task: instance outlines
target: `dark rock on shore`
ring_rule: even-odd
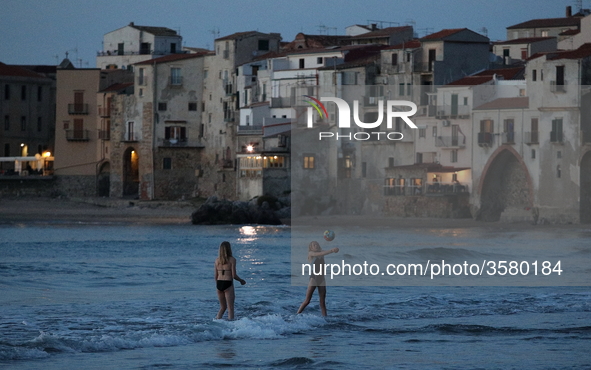
[[[255,198],[249,202],[235,201],[231,201],[217,198],[216,196],[212,196],[200,207],[192,213],[191,218],[193,224],[211,225],[224,224],[255,224],[278,225],[283,224],[282,219],[290,218],[291,213],[289,204],[283,200],[279,201],[277,198],[266,196]]]

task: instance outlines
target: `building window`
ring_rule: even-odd
[[[285,157],[281,156],[267,156],[269,157],[265,157],[263,163],[263,167],[268,168],[287,168],[286,164]]]
[[[562,154],[561,151],[557,151],[557,159],[561,159],[562,158]]]
[[[6,157],[10,157],[10,145],[9,143],[5,143],[4,150],[4,156]]]
[[[300,60],[299,58],[299,68],[301,69],[305,68],[305,59],[301,58]]]
[[[170,53],[173,54],[177,53],[177,44],[175,43],[171,43],[170,46]]]
[[[258,40],[258,50],[264,51],[268,51],[269,49],[269,40],[267,39],[262,39]]]
[[[531,158],[534,159],[536,158],[536,151],[535,149],[531,149]]]
[[[425,138],[426,136],[426,128],[419,128],[419,138]]]
[[[416,164],[420,164],[423,163],[423,153],[416,153],[416,158],[415,162]]]
[[[38,117],[37,122],[37,131],[40,132],[42,131],[42,117]]]
[[[357,72],[346,71],[348,72],[344,72],[342,76],[342,84],[345,85],[356,85],[357,83]]]
[[[171,81],[170,79],[171,85],[181,85],[182,83],[181,68],[173,68],[175,67],[171,68]]]
[[[432,127],[432,135],[433,137],[437,137],[437,127],[436,125]]]
[[[541,37],[548,37],[549,31],[547,30],[542,30],[541,33]]]
[[[38,102],[41,102],[42,100],[42,90],[43,92],[42,86],[38,86],[37,93],[37,98]]]
[[[304,164],[303,162],[304,169],[314,169],[315,167],[315,156],[313,155],[304,155]]]
[[[412,84],[410,83],[408,83],[406,84],[407,88],[407,96],[411,96],[412,90]]]
[[[10,117],[9,115],[5,115],[4,118],[4,129],[5,131],[9,131],[10,129]]]
[[[537,79],[537,70],[533,69],[535,70],[532,70],[532,81],[536,81]]]
[[[124,55],[124,43],[118,43],[118,47],[117,52],[118,55]]]
[[[411,60],[411,52],[407,52],[406,55],[406,62],[410,62]]]
[[[394,157],[389,157],[388,160],[388,167],[392,168],[393,166],[394,168],[395,161]]]
[[[493,140],[494,126],[494,121],[492,120],[481,120],[480,123],[480,131],[478,134],[478,144],[483,145],[491,145]]]
[[[556,176],[557,178],[561,178],[561,166],[559,165],[557,165],[556,170]]]
[[[452,163],[456,163],[458,160],[458,150],[451,150],[450,155],[450,162]]]
[[[188,105],[188,110],[191,111],[197,111],[197,102],[189,102]]]
[[[27,92],[26,85],[22,85],[21,88],[21,100],[26,100],[27,96]]]
[[[167,103],[165,102],[159,102],[158,105],[158,111],[166,111],[167,109]]]
[[[145,85],[146,81],[145,76],[145,68],[139,68],[138,83],[141,86]]]
[[[317,57],[317,64],[322,65],[323,63],[323,59],[325,58],[321,57]]]
[[[4,99],[6,100],[10,100],[10,85],[6,84],[4,90]]]
[[[466,106],[468,105],[468,97],[464,97],[463,100],[463,105]]]
[[[26,116],[21,116],[21,131],[26,131],[27,127],[27,123]]]
[[[178,126],[168,126],[170,127],[165,127],[165,139],[169,141],[170,143],[185,142],[186,140],[186,127]]]
[[[362,162],[361,170],[361,174],[362,178],[366,178],[367,176],[367,162]]]
[[[403,83],[399,83],[399,96],[404,96],[405,92],[405,84]]]
[[[523,48],[522,50],[521,48],[521,59],[524,60],[528,58],[528,53],[527,48]]]
[[[552,120],[552,129],[550,137],[550,141],[553,142],[562,142],[563,140],[563,125],[562,118],[559,118]]]
[[[143,97],[144,95],[144,90],[145,89],[141,88],[139,90],[139,97]]]
[[[166,157],[167,158],[163,158],[163,170],[168,170],[172,169],[172,158]]]
[[[392,56],[392,65],[394,66],[398,64],[398,55],[397,53],[393,53]]]

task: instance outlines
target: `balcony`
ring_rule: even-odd
[[[244,126],[241,125],[237,126],[237,134],[240,135],[262,135],[263,131],[263,127],[262,125],[248,126]]]
[[[88,115],[89,113],[89,109],[88,104],[68,104],[68,114],[73,115]]]
[[[563,141],[563,132],[561,131],[551,131],[550,136],[550,142],[555,143],[562,143]]]
[[[511,131],[509,132],[503,132],[501,135],[501,139],[502,145],[511,145],[515,143],[515,132]]]
[[[159,139],[158,145],[159,147],[174,148],[203,148],[204,144],[200,141],[191,141],[187,138],[180,138],[176,139]]]
[[[436,118],[442,119],[447,118],[470,118],[470,107],[462,105],[438,105],[436,109],[436,115],[435,113]]]
[[[436,195],[441,194],[445,195],[456,194],[465,194],[469,193],[468,184],[457,182],[445,183],[435,182],[433,183],[428,183],[426,189],[427,189],[426,194],[431,195]]]
[[[435,141],[435,145],[436,147],[445,148],[455,149],[460,148],[465,148],[466,144],[466,139],[465,137],[453,136],[438,136]]]
[[[229,110],[225,110],[227,111],[224,111],[224,122],[234,122],[235,120],[234,111]]]
[[[67,130],[65,131],[66,135],[66,140],[71,141],[89,141],[89,130]]]
[[[530,145],[539,143],[539,132],[537,131],[534,131],[530,132],[525,132],[524,135],[525,135],[524,140],[525,144]]]
[[[122,142],[135,142],[139,141],[140,137],[140,135],[136,133],[132,132],[125,134],[122,140]]]
[[[110,131],[106,130],[98,130],[98,135],[99,139],[104,140],[110,140]]]
[[[111,116],[111,112],[110,107],[101,107],[97,110],[99,110],[99,116],[103,118],[107,118]]]
[[[482,147],[483,146],[492,146],[494,136],[492,132],[482,132],[478,133],[478,145]]]
[[[434,61],[432,62],[418,62],[413,65],[413,71],[416,72],[421,72],[425,73],[427,72],[432,73],[434,69]]]
[[[218,164],[220,168],[228,169],[229,168],[234,168],[234,161],[230,159],[220,159]]]
[[[550,81],[550,91],[554,93],[562,93],[566,92],[566,81],[565,81],[561,84],[557,84],[557,81]]]
[[[292,107],[292,103],[296,103],[289,97],[280,97],[276,98],[271,98],[271,108],[288,108]]]

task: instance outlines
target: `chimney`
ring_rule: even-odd
[[[376,23],[372,23],[371,26],[371,31],[376,31],[377,29],[377,25]]]
[[[134,26],[134,22],[130,22],[129,26]]]
[[[572,8],[571,6],[567,6],[566,9],[566,17],[572,17]]]

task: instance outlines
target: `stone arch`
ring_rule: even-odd
[[[110,161],[105,161],[100,164],[98,173],[97,178],[97,192],[99,197],[110,197]]]
[[[533,207],[533,185],[531,177],[523,160],[519,154],[511,147],[501,147],[496,150],[490,158],[483,170],[478,187],[478,193],[480,196],[480,209],[476,217],[477,220],[486,221],[496,221],[500,220],[502,213],[511,210],[519,212],[528,211]]]
[[[139,156],[137,151],[134,147],[129,147],[124,151],[123,162],[123,196],[137,196],[139,193]]]
[[[586,224],[591,223],[591,150],[587,150],[583,155],[580,162],[580,201],[579,205],[580,215],[580,223],[584,223]]]

